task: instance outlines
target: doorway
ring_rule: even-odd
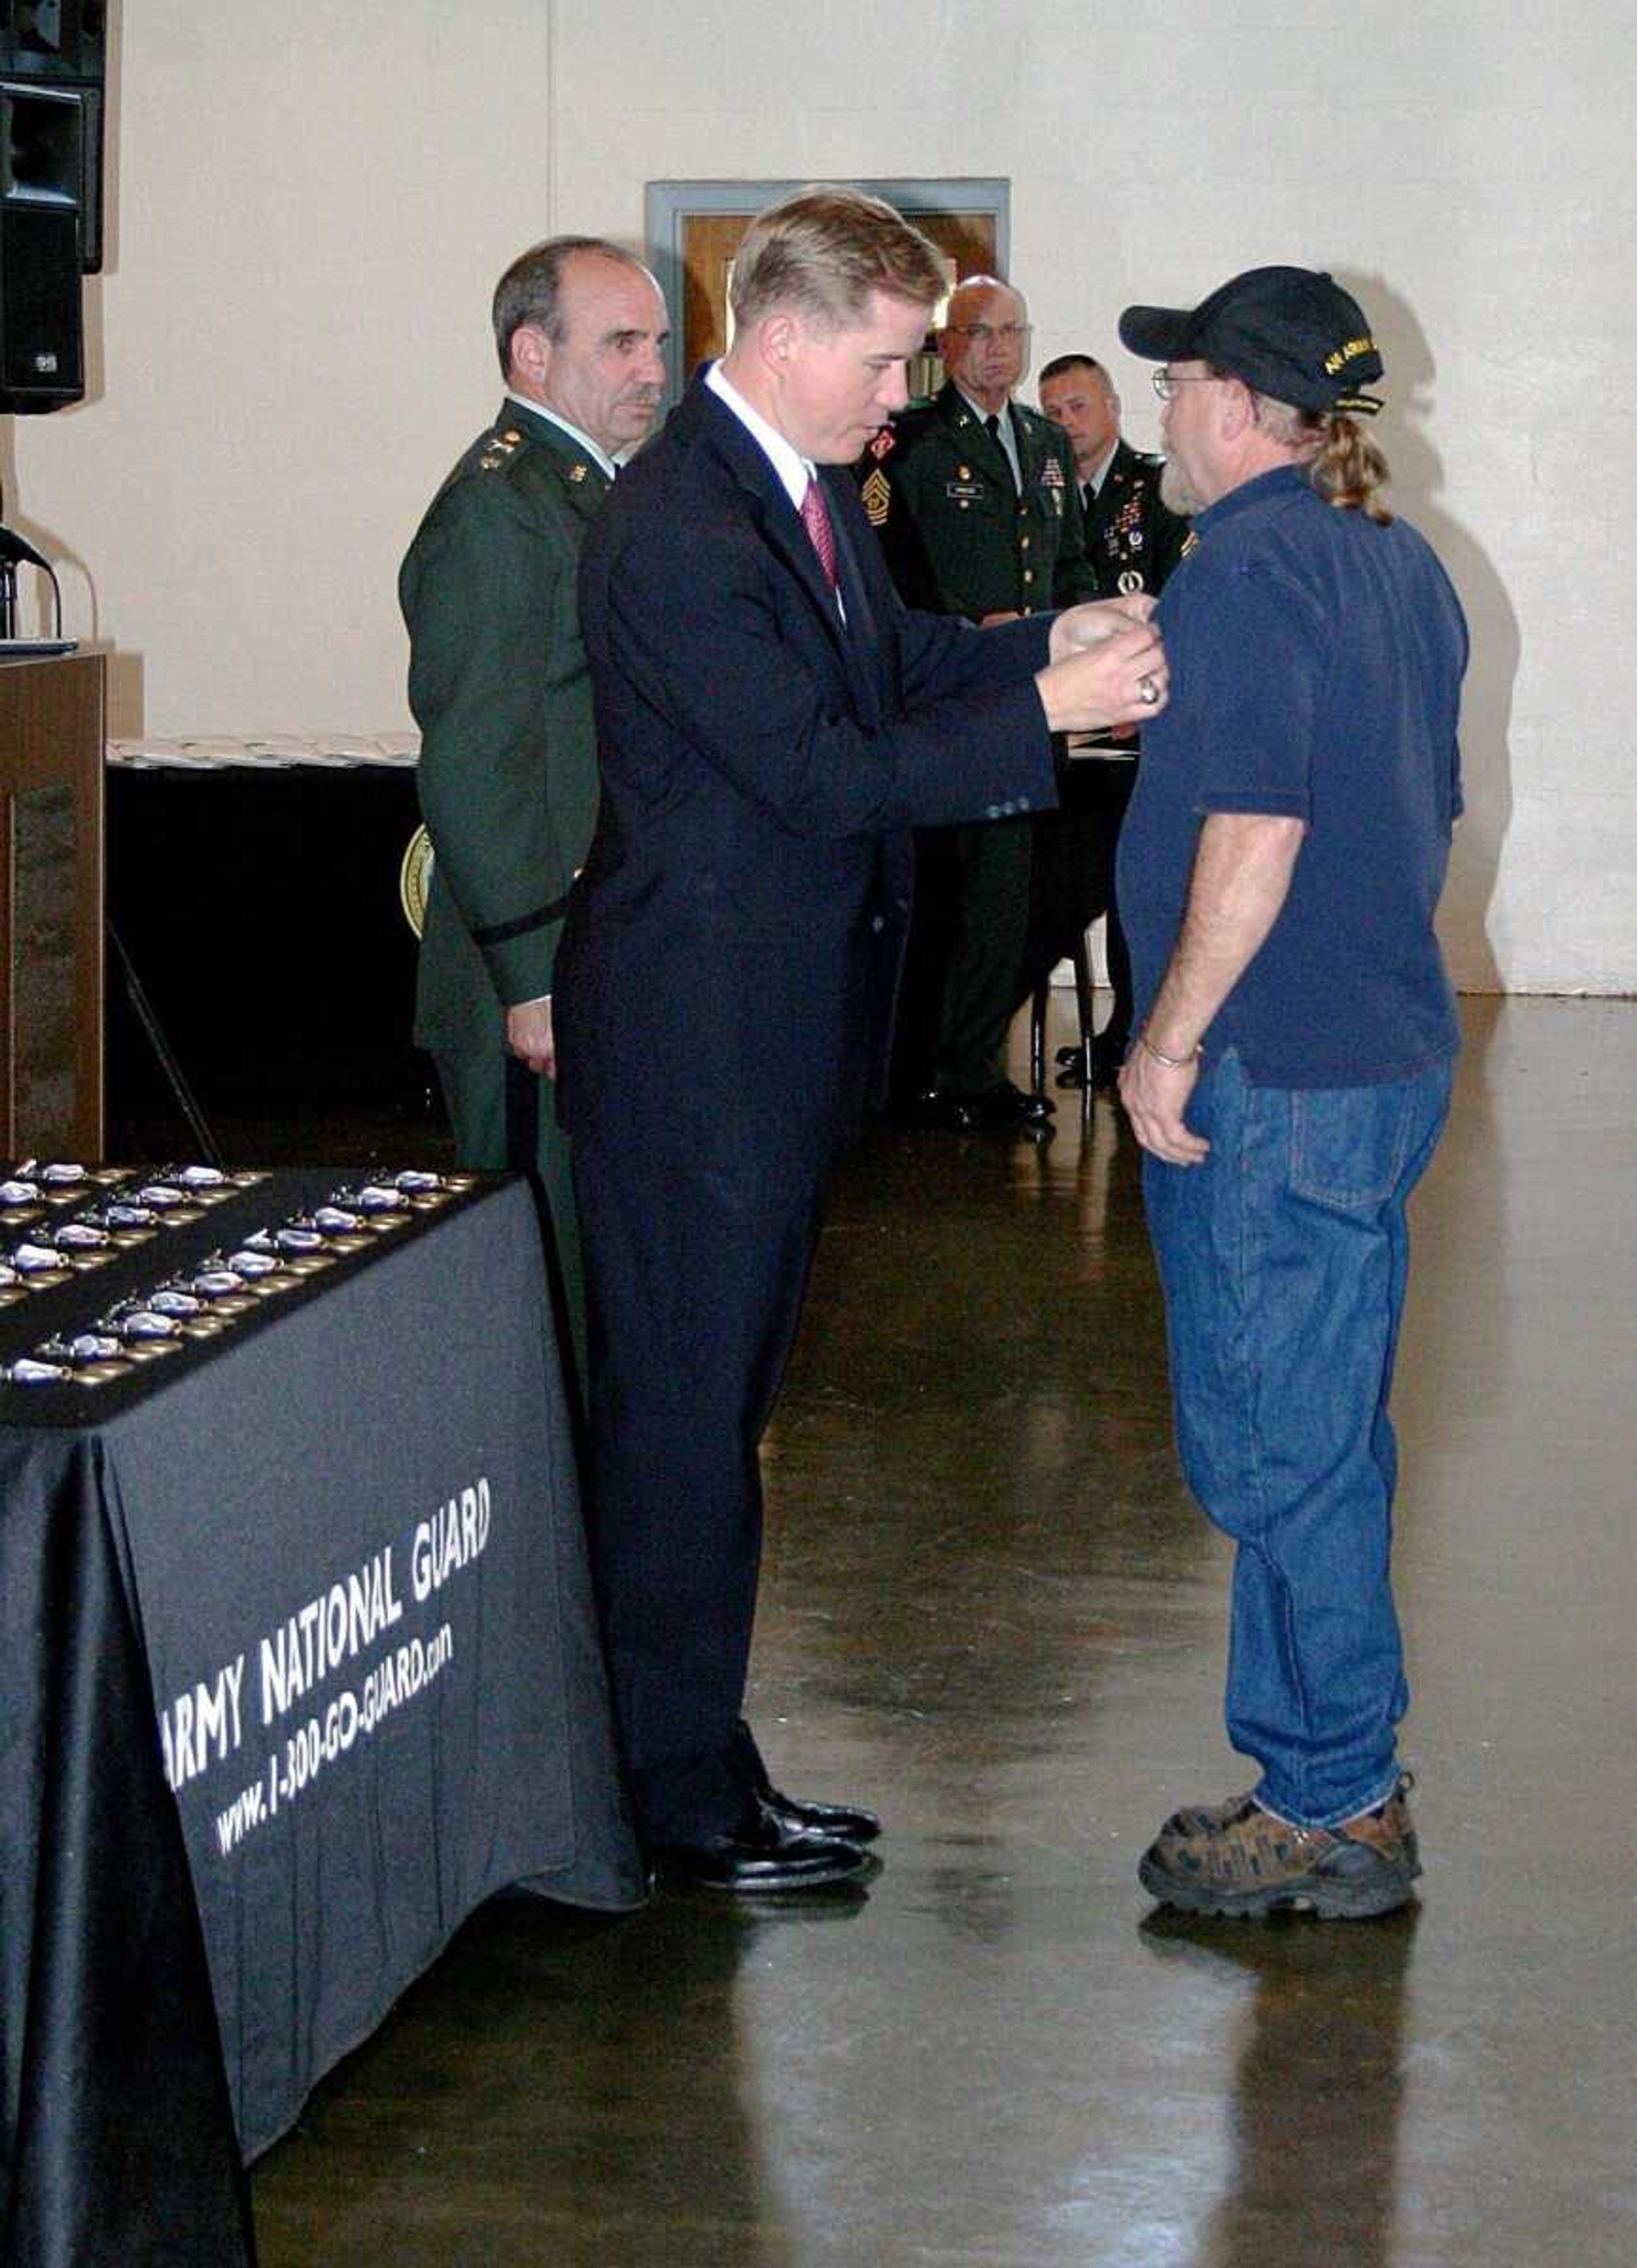
[[[756,212],[804,185],[794,181],[672,181],[648,184],[645,195],[646,231],[653,269],[671,310],[674,329],[667,352],[667,408],[678,399],[688,377],[701,363],[722,354],[729,342],[728,288],[736,250]],[[926,236],[940,254],[949,287],[974,273],[1004,274],[1009,250],[1009,182],[1002,178],[956,180],[893,180],[850,183],[891,204]],[[911,394],[933,391],[942,374],[930,339],[910,367]]]

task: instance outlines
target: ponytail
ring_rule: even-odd
[[[1377,525],[1390,525],[1393,517],[1376,493],[1390,477],[1384,455],[1353,416],[1338,411],[1322,412],[1305,409],[1253,393],[1256,423],[1271,438],[1304,455],[1312,485],[1325,501],[1338,510],[1359,510]]]
[[[1379,526],[1390,525],[1393,515],[1378,498],[1377,491],[1390,478],[1385,455],[1351,415],[1331,412],[1319,419],[1320,447],[1311,461],[1310,475],[1315,489],[1337,509],[1358,509]]]

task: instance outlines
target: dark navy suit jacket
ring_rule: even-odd
[[[891,585],[847,468],[822,474],[839,556],[844,627],[801,520],[763,451],[728,408],[697,378],[663,431],[622,475],[584,542],[579,573],[579,613],[594,681],[602,796],[596,836],[571,899],[556,970],[559,1108],[571,1133],[631,1145],[664,1170],[720,1173],[751,1194],[810,1183],[855,1130],[872,1074],[881,1064],[910,902],[908,828],[1048,808],[1055,800],[1051,742],[1032,675],[1047,659],[1047,618],[979,632],[957,621],[904,612]]]

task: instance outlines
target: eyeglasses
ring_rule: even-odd
[[[980,346],[997,340],[1011,344],[1024,341],[1031,335],[1032,324],[1007,323],[998,327],[978,322],[948,327],[955,335],[966,337]]]
[[[1153,371],[1152,382],[1155,392],[1161,402],[1169,402],[1178,387],[1190,383],[1223,383],[1220,373],[1211,372],[1189,374],[1175,374],[1165,365]]]

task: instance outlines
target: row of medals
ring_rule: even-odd
[[[417,1215],[437,1209],[472,1185],[473,1176],[408,1168],[383,1180],[337,1189],[322,1204],[247,1235],[231,1253],[213,1252],[194,1271],[177,1274],[114,1304],[82,1330],[42,1341],[31,1353],[0,1367],[0,1380],[13,1385],[94,1386],[129,1375],[140,1366],[229,1329],[237,1319],[402,1226]],[[129,1167],[88,1168],[74,1163],[29,1160],[0,1182],[0,1228],[28,1228],[23,1240],[0,1248],[0,1308],[92,1270],[166,1231],[196,1221],[213,1207],[267,1178],[256,1171],[231,1174],[202,1164],[166,1167],[144,1182]],[[71,1219],[52,1220],[71,1206]]]

